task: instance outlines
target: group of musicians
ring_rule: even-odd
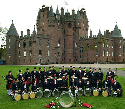
[[[108,72],[107,73],[106,78],[103,82],[103,74],[100,67],[97,72],[95,68],[92,69],[91,66],[88,71],[86,68],[81,69],[81,66],[77,71],[75,67],[70,66],[70,69],[66,70],[65,71],[65,67],[63,65],[57,72],[54,67],[53,65],[53,67],[49,67],[49,69],[47,72],[45,66],[43,70],[40,67],[38,72],[36,69],[36,67],[34,67],[34,69],[30,74],[29,69],[28,67],[23,75],[22,70],[19,70],[19,75],[18,73],[17,78],[13,78],[15,77],[11,74],[11,72],[10,70],[7,76],[6,74],[6,77],[7,83],[6,88],[9,96],[12,92],[14,94],[18,92],[18,93],[22,94],[22,92],[28,92],[31,90],[33,91],[31,92],[36,92],[40,90],[44,92],[47,89],[51,91],[52,92],[55,90],[53,89],[58,89],[60,92],[65,91],[74,92],[74,95],[77,96],[77,92],[81,89],[84,91],[89,90],[87,89],[91,90],[91,94],[94,90],[98,90],[100,94],[104,90],[108,91],[107,92],[110,97],[112,90],[115,95],[120,96],[122,95],[122,88],[119,82],[114,78],[115,76],[114,72],[113,72],[110,67]],[[68,75],[70,76],[67,76]]]

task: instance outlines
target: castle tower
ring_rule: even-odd
[[[13,23],[13,19],[12,22],[12,23],[10,27],[8,33],[7,31],[6,42],[6,63],[10,65],[15,65],[16,63],[16,55],[17,57],[16,53],[17,49],[16,51],[16,45],[17,47],[16,42],[17,38],[19,38],[19,36],[15,27]]]
[[[117,24],[116,24],[114,29],[112,33],[112,36],[114,40],[114,61],[117,62],[122,62],[123,60],[123,38],[119,29],[118,28]]]

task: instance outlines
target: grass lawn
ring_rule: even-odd
[[[125,70],[125,68],[118,68],[118,70]]]
[[[24,100],[21,99],[20,101],[13,101],[11,96],[8,96],[6,89],[6,84],[3,78],[1,78],[0,93],[0,109],[44,109],[46,108],[45,105],[48,104],[56,98],[54,97],[44,98],[46,97],[32,99]],[[124,92],[125,88],[124,84],[125,86],[125,78],[123,77],[118,77],[117,81],[121,83],[123,91],[123,96],[118,98],[110,97],[112,96],[106,97],[102,97],[104,96],[100,95],[96,97],[92,96],[92,95],[88,97],[86,96],[78,97],[83,103],[87,103],[93,105],[93,108],[91,109],[125,109],[125,94]],[[15,76],[13,77],[16,77],[15,73],[19,74],[18,73],[18,71],[21,70],[23,71],[23,74],[26,70],[27,66],[0,66],[0,75],[5,76],[9,73],[7,72],[11,70],[13,75]],[[33,67],[29,66],[31,67],[28,66],[31,72],[33,69]],[[73,106],[69,108],[75,109],[77,108]],[[83,109],[86,107],[79,107],[79,109],[83,108]],[[40,67],[37,67],[37,71],[38,69]],[[56,69],[58,69],[57,67]],[[104,75],[105,77],[105,74]]]

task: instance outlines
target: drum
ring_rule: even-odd
[[[43,95],[42,91],[37,91],[35,95],[36,95],[36,98],[41,98]]]
[[[31,99],[35,98],[35,93],[33,92],[30,93],[30,97]]]
[[[99,93],[98,89],[94,89],[96,90],[93,90],[93,94],[94,96],[98,96],[99,94]]]
[[[17,93],[14,94],[16,95],[12,95],[13,100],[18,101],[21,99],[21,95]]]
[[[50,97],[51,93],[49,89],[45,89],[44,93],[44,97]]]
[[[72,106],[74,102],[74,98],[72,93],[70,93],[67,91],[63,91],[60,96],[59,101],[60,105],[63,107],[67,108]]]
[[[77,96],[81,96],[85,93],[84,92],[82,88],[79,88],[77,94],[79,95]]]
[[[24,93],[23,92],[22,97],[24,100],[29,98],[29,94],[28,93]]]
[[[58,97],[60,94],[59,90],[55,88],[53,91],[52,95],[56,97]]]
[[[84,83],[85,84],[88,79],[87,77],[82,77],[82,79]]]
[[[85,97],[86,96],[90,96],[91,94],[91,89],[90,88],[86,88],[84,92]]]
[[[102,92],[102,95],[105,97],[109,96],[108,95],[108,91],[106,90]]]
[[[60,78],[56,80],[60,81],[63,80],[61,79],[63,78]]]

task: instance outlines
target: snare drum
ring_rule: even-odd
[[[30,97],[31,99],[35,98],[35,93],[33,92],[30,93]]]
[[[28,93],[24,93],[23,92],[22,97],[24,100],[29,98],[29,94]]]
[[[98,89],[94,89],[96,90],[93,90],[93,94],[94,96],[98,96],[99,94],[99,93]]]
[[[51,93],[49,89],[45,89],[44,93],[44,97],[50,97]]]
[[[13,100],[18,101],[21,99],[21,95],[17,93],[13,94],[15,95],[12,95]]]
[[[74,102],[73,94],[68,92],[69,91],[63,91],[60,96],[59,101],[60,105],[63,107],[67,108],[72,106]]]
[[[36,97],[37,98],[41,98],[43,95],[42,91],[37,91],[35,95]]]
[[[82,77],[82,79],[84,83],[85,84],[88,79],[87,77]]]
[[[103,96],[106,97],[108,96],[108,91],[106,90],[105,89],[102,93]]]
[[[84,92],[85,97],[86,96],[90,96],[91,94],[91,89],[90,88],[86,88]]]
[[[56,97],[58,97],[60,94],[59,90],[55,88],[53,91],[52,95]]]
[[[84,93],[82,88],[79,88],[77,94],[79,95],[77,96],[82,96]]]

